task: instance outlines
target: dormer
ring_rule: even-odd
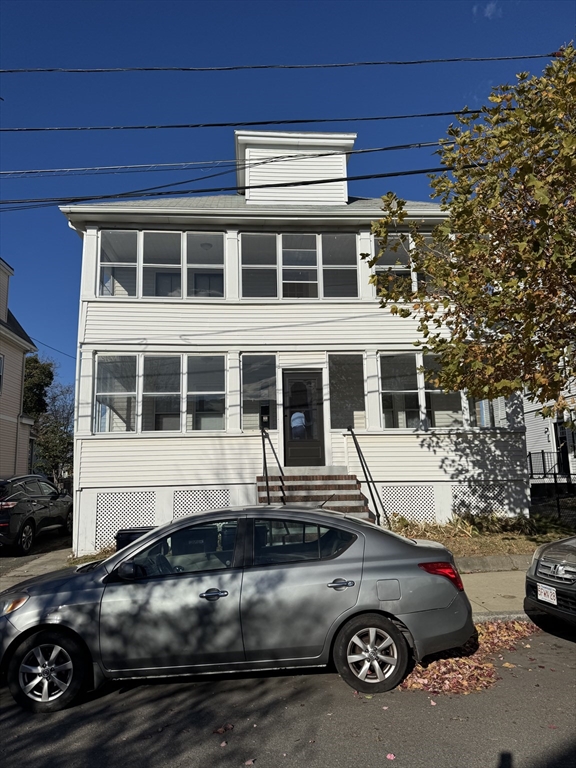
[[[348,203],[347,174],[347,153],[353,149],[356,133],[334,133],[235,131],[237,172],[238,185],[248,204],[273,205],[344,205]],[[289,184],[296,182],[308,182],[298,186],[266,186]],[[335,179],[327,183],[313,183],[324,179]]]

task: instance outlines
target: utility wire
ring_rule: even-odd
[[[118,199],[129,197],[141,196],[145,193],[171,188],[228,174],[235,171],[235,167],[206,176],[198,177],[178,182],[171,182],[167,184],[133,190],[121,193],[116,193],[96,198],[87,196],[85,199],[104,199],[111,198]],[[311,157],[316,158],[334,155],[348,154],[345,152],[334,152],[330,151],[311,154],[282,155],[264,159],[253,163],[245,162],[242,166],[243,170],[277,162],[296,160],[303,158],[309,159]],[[423,144],[397,145],[379,148],[371,148],[355,150],[350,150],[349,154],[354,154],[403,149],[410,149],[427,146]],[[12,200],[4,201],[0,200],[0,204],[19,204],[20,200]],[[429,142],[428,146],[438,146],[441,142]],[[42,202],[43,199],[25,201],[28,202]],[[169,193],[175,194],[176,190],[171,189]],[[243,187],[240,189],[248,189],[253,187]],[[275,184],[263,186],[276,186]]]
[[[348,155],[395,150],[412,149],[440,146],[440,141],[422,142],[373,148],[362,149],[288,155],[278,155],[261,161],[238,164],[237,160],[199,161],[184,163],[154,164],[147,164],[77,168],[0,171],[0,178],[39,177],[50,176],[85,175],[114,175],[121,172],[135,172],[176,171],[186,170],[190,167],[195,166],[208,169],[215,166],[231,166],[231,171],[235,171],[240,164],[243,169],[254,167],[263,164],[308,158],[314,158],[332,155],[336,156],[344,154]],[[210,177],[202,176],[199,180]]]
[[[29,132],[60,132],[83,131],[110,131],[133,130],[184,129],[224,128],[303,124],[318,123],[340,123],[397,120],[420,118],[427,118],[471,114],[477,114],[481,112],[481,108],[473,110],[465,108],[452,111],[397,115],[337,118],[297,119],[257,121],[200,123],[184,124],[136,125],[98,126],[76,126],[68,127],[64,126],[50,127],[22,127],[0,128],[0,132],[24,133]]]
[[[446,58],[399,61],[395,60],[318,64],[273,64],[202,67],[129,67],[107,68],[57,68],[53,67],[35,68],[20,68],[0,69],[0,74],[43,73],[78,73],[82,74],[132,72],[207,72],[230,71],[284,69],[321,69],[378,66],[399,66],[447,63],[456,63],[502,61],[511,61],[559,57],[563,56],[562,49],[551,53],[512,56],[484,57],[468,57]]]
[[[30,337],[34,341],[60,354],[68,357],[76,361],[76,357],[69,354],[51,346],[39,340],[34,337]]]
[[[180,194],[203,194],[225,192],[240,192],[253,189],[280,188],[306,186],[317,184],[325,184],[346,181],[352,181],[385,178],[400,177],[423,174],[440,173],[452,170],[448,167],[432,168],[351,176],[338,177],[327,179],[319,179],[271,184],[265,184],[246,186],[237,186],[213,188],[180,190]],[[68,197],[64,198],[43,198],[0,201],[0,205],[19,205],[27,207],[8,208],[4,210],[27,210],[31,208],[70,204],[95,201],[132,199],[140,197],[148,198],[174,195],[174,190],[139,193],[125,193],[109,195]],[[477,167],[475,164],[467,167]]]

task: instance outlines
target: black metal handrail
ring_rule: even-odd
[[[385,508],[383,502],[377,492],[375,493],[376,487],[371,473],[356,436],[352,428],[349,425],[348,430],[352,437],[365,478],[366,482],[372,501],[378,525],[381,525],[381,521],[375,496],[377,497],[388,526],[391,529],[391,523]]]
[[[266,439],[267,439],[277,464],[280,475],[281,496],[282,504],[286,504],[284,480],[284,473],[275,449],[267,430],[263,427],[261,427],[262,446],[263,456],[263,473],[265,477],[267,498],[267,503],[270,504],[270,494],[268,468],[266,452]]]
[[[531,477],[538,476],[551,476],[556,474],[560,475],[569,474],[569,468],[565,467],[561,451],[545,451],[528,452],[528,464]]]

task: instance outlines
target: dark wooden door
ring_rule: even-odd
[[[325,459],[323,416],[323,399],[322,372],[318,370],[291,370],[283,372],[284,432],[285,466],[325,466]]]

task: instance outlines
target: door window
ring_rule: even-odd
[[[257,519],[254,524],[254,565],[263,565],[335,558],[347,549],[356,540],[356,535],[350,532],[322,526],[312,523],[288,520],[275,520]]]
[[[152,543],[133,558],[139,578],[164,576],[181,573],[192,573],[230,568],[232,566],[237,530],[237,520],[225,520],[221,521],[212,521],[178,530]]]
[[[53,486],[48,483],[41,481],[39,481],[40,488],[42,493],[42,495],[49,496],[53,494],[53,493],[57,493],[57,489]]]

